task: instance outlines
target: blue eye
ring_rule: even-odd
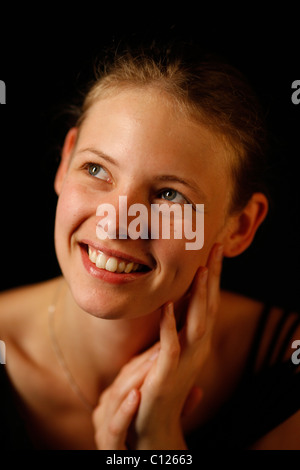
[[[162,198],[170,202],[182,204],[187,203],[187,201],[185,197],[182,194],[175,190],[171,189],[166,189],[162,191],[161,192],[160,194]]]
[[[87,166],[88,171],[90,175],[99,179],[106,180],[104,181],[109,181],[110,179],[109,175],[108,174],[104,168],[101,165],[93,163],[89,163]]]

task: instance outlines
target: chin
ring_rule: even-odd
[[[95,317],[105,319],[119,319],[124,317],[124,310],[121,305],[112,305],[112,303],[107,301],[102,297],[101,299],[93,294],[85,294],[81,289],[80,293],[76,288],[75,292],[71,291],[75,302],[83,311]]]
[[[99,292],[90,292],[88,293],[82,289],[74,288],[71,292],[74,300],[79,307],[86,313],[98,318],[110,320],[127,319],[133,319],[149,313],[149,311],[146,307],[144,301],[142,306],[134,299],[124,299],[106,294],[99,295]],[[152,311],[156,309],[151,309]]]

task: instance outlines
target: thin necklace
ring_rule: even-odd
[[[59,363],[63,370],[70,386],[73,391],[84,405],[86,409],[91,413],[94,409],[94,405],[90,403],[90,402],[85,396],[80,389],[67,365],[57,339],[55,332],[54,324],[54,320],[56,309],[56,302],[54,302],[48,306],[48,318],[49,332],[53,348]],[[56,301],[58,294],[58,290],[56,293]]]

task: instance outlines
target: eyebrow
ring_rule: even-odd
[[[167,175],[160,175],[154,178],[156,181],[169,182],[176,182],[181,184],[192,190],[194,192],[205,202],[207,199],[206,195],[198,186],[194,181],[190,179],[182,178],[176,175],[169,174]],[[99,150],[92,148],[86,148],[79,151],[79,153],[90,152],[95,154],[99,157],[107,161],[115,166],[119,168],[120,167],[119,162],[110,156]]]
[[[176,182],[181,184],[187,187],[197,194],[204,202],[207,199],[205,194],[197,185],[194,181],[188,179],[184,179],[176,175],[160,175],[155,178],[156,180],[170,182]]]
[[[95,154],[99,157],[118,167],[120,166],[117,160],[114,159],[103,152],[93,148],[87,148],[80,150],[78,153],[90,152]]]

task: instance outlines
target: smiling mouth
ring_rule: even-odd
[[[149,272],[151,269],[146,265],[137,263],[117,257],[109,256],[98,250],[86,244],[86,249],[90,260],[97,268],[105,270],[110,272],[122,274],[128,274],[132,272]]]

